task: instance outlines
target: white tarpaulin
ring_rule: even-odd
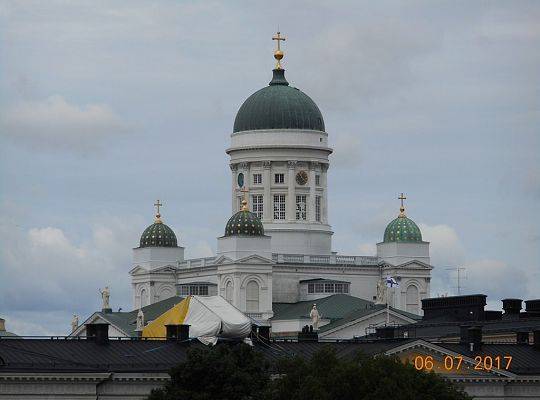
[[[242,339],[248,337],[251,331],[251,323],[250,319],[220,296],[210,296],[206,297],[198,296],[191,296],[188,311],[183,323],[190,325],[190,338],[196,338],[207,344],[216,342],[218,337]]]

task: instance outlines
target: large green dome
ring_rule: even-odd
[[[173,230],[168,226],[162,222],[158,215],[156,221],[151,225],[146,228],[142,234],[140,240],[140,247],[177,247],[177,239],[175,234]]]
[[[244,203],[242,210],[234,214],[228,221],[225,230],[225,236],[264,236],[264,228],[262,223],[256,215],[248,210]]]
[[[422,242],[422,237],[421,232],[419,228],[414,221],[408,218],[402,213],[395,219],[389,223],[385,230],[383,242]]]
[[[324,120],[318,107],[312,99],[297,88],[291,87],[285,78],[283,69],[273,69],[273,78],[269,85],[251,95],[241,106],[236,116],[234,124],[234,132],[254,130],[279,129],[296,129],[320,131],[325,131]]]

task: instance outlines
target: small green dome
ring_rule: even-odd
[[[168,226],[161,221],[159,216],[154,223],[145,229],[141,236],[140,241],[140,247],[177,247],[177,239],[175,234],[173,230]]]
[[[321,112],[313,100],[299,89],[291,87],[285,78],[283,69],[274,69],[272,82],[268,86],[254,93],[243,103],[238,112],[235,119],[233,132],[272,129],[297,129],[321,131],[325,131],[324,121]]]
[[[408,218],[404,214],[400,214],[400,216],[389,223],[385,230],[383,242],[422,242],[422,237],[421,232],[419,228],[414,221]]]
[[[225,230],[225,236],[236,236],[240,235],[247,236],[264,236],[264,228],[262,223],[255,213],[249,212],[246,208],[234,214],[228,221]]]

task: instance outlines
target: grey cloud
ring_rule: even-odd
[[[55,149],[64,148],[81,150],[94,149],[100,146],[105,138],[110,135],[115,135],[126,131],[126,124],[108,106],[100,104],[91,104],[80,107],[70,103],[61,96],[55,95],[41,101],[33,102],[27,101],[16,104],[2,111],[0,115],[0,133],[14,140],[28,145]]]

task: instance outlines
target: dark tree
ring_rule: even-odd
[[[259,352],[248,346],[242,345],[220,345],[209,348],[197,348],[189,351],[187,361],[170,371],[171,379],[164,388],[152,392],[148,400],[246,400],[250,399],[273,400],[466,400],[472,399],[435,373],[418,372],[412,365],[406,365],[396,359],[387,357],[368,357],[360,355],[347,358],[338,358],[330,347],[323,348],[310,359],[295,357],[282,359],[275,365],[270,366]]]
[[[171,379],[164,388],[152,391],[149,400],[239,400],[258,399],[262,398],[270,382],[269,366],[261,354],[253,350],[250,346],[243,344],[235,345],[219,345],[214,347],[189,349],[187,361],[170,370]]]
[[[273,381],[270,398],[274,400],[332,400],[336,399],[351,400],[467,400],[471,398],[434,373],[429,373],[418,371],[412,366],[390,357],[367,357],[359,355],[352,358],[338,359],[334,351],[328,347],[316,353],[311,360],[296,358],[280,361],[278,367],[280,378]]]

